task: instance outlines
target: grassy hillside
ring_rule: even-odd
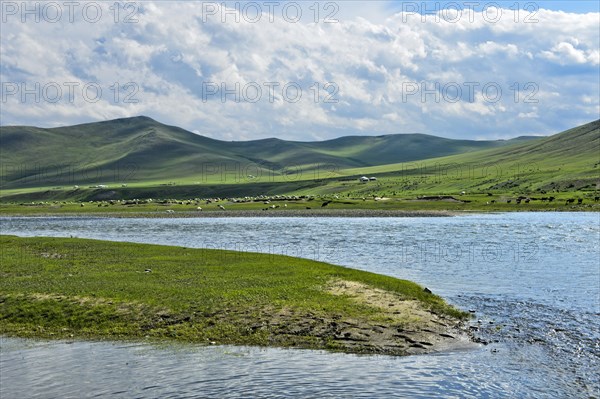
[[[308,180],[325,172],[330,175],[346,168],[374,166],[415,160],[507,145],[512,141],[482,141],[454,140],[419,134],[355,137],[347,137],[321,142],[298,142],[270,139],[240,142],[229,142],[210,139],[173,126],[167,126],[146,117],[137,117],[49,129],[20,126],[0,127],[0,149],[4,165],[0,173],[1,188],[5,190],[43,187],[85,185],[161,185],[176,181],[181,184],[203,184],[245,183]]]
[[[505,201],[521,195],[541,195],[570,198],[568,193],[581,192],[584,198],[596,198],[600,182],[600,120],[545,138],[520,138],[505,142],[484,142],[451,140],[425,135],[398,135],[371,137],[345,137],[324,142],[306,143],[269,139],[245,142],[223,142],[199,136],[181,129],[160,124],[148,118],[141,117],[55,129],[19,128],[2,128],[3,183],[1,195],[4,201],[93,200],[144,198],[189,198],[236,197],[283,194],[296,195],[337,196],[348,200],[378,197],[413,199],[423,195],[468,195],[494,195],[493,201]],[[85,162],[89,160],[109,169],[68,170],[63,174],[44,173],[34,169],[33,174],[6,165],[29,165],[44,162],[52,164]],[[458,154],[422,159],[429,154],[440,154],[443,146],[448,151],[466,151]],[[404,162],[373,165],[380,157],[380,162],[395,155]],[[363,184],[358,182],[358,176],[374,176],[378,180]],[[64,152],[62,148],[71,148],[69,142],[76,142],[80,150]],[[447,205],[433,209],[457,209],[458,204]],[[92,187],[107,183],[110,187]],[[488,197],[479,199],[485,205]]]
[[[145,117],[138,117],[50,129],[27,127],[0,127],[0,147],[5,166],[2,172],[3,188],[20,187],[32,187],[54,185],[98,184],[136,182],[167,179],[179,176],[190,176],[202,171],[202,167],[219,162],[248,162],[248,160],[224,149],[221,142],[197,135],[179,128],[164,125]]]
[[[540,139],[531,137],[505,141],[501,140],[495,141],[454,140],[424,134],[404,134],[400,135],[387,135],[372,137],[359,136],[353,137],[343,137],[318,143],[312,143],[306,144],[319,153],[335,155],[339,157],[358,160],[365,165],[376,165],[396,163],[398,158],[405,162],[486,149],[505,146],[517,141],[523,140]]]
[[[355,194],[365,194],[388,195],[394,192],[404,194],[417,193],[456,194],[464,191],[473,193],[492,192],[521,193],[526,194],[537,193],[584,191],[598,191],[600,180],[600,120],[598,120],[543,139],[492,149],[444,157],[433,158],[416,162],[386,165],[367,168],[345,169],[343,173],[349,176],[364,174],[378,176],[378,183],[359,186]]]

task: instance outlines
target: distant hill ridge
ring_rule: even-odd
[[[5,167],[1,173],[3,187],[13,187],[49,184],[65,184],[73,181],[72,176],[80,169],[91,168],[112,171],[135,166],[137,179],[151,181],[180,178],[201,174],[203,168],[220,164],[255,164],[268,169],[272,172],[291,167],[303,167],[306,171],[327,163],[339,169],[384,165],[509,146],[519,143],[540,142],[544,138],[534,137],[521,137],[509,140],[482,141],[449,139],[423,134],[395,134],[379,136],[347,136],[325,141],[309,142],[290,141],[273,138],[248,141],[221,141],[196,134],[175,126],[166,125],[145,116],[140,116],[55,128],[42,128],[27,126],[0,126],[0,149]],[[83,184],[97,182],[99,177],[79,173],[77,181]],[[50,170],[51,176],[42,176],[38,170]]]

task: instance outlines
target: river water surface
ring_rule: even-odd
[[[600,213],[509,213],[437,218],[232,218],[149,219],[64,217],[42,218],[0,218],[2,233],[24,236],[61,236],[273,253],[309,258],[414,280],[458,306],[475,314],[472,324],[487,345],[473,350],[403,358],[335,354],[319,351],[217,346],[213,347],[94,342],[47,342],[2,338],[0,362],[0,397],[167,397],[285,397],[532,398],[600,398]]]

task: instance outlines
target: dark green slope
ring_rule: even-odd
[[[345,137],[318,143],[309,144],[316,152],[325,151],[358,160],[365,165],[378,165],[419,160],[468,152],[508,145],[514,142],[510,140],[506,141],[501,140],[495,141],[456,140],[421,134],[403,134],[401,135],[388,135],[372,137],[367,136]]]
[[[180,176],[200,175],[209,165],[224,162],[249,163],[249,161],[223,148],[223,142],[200,136],[176,127],[164,125],[146,117],[138,117],[49,129],[27,127],[0,127],[0,148],[4,166],[2,173],[4,188],[18,186],[32,186],[52,184],[88,184],[110,181],[145,181],[176,178]]]
[[[1,175],[3,188],[31,187],[55,185],[158,181],[185,179],[207,182],[209,172],[214,179],[215,170],[237,171],[242,176],[246,170],[258,173],[280,174],[296,170],[306,171],[316,168],[331,170],[381,165],[456,154],[511,144],[512,141],[488,141],[454,140],[420,134],[406,134],[379,136],[354,136],[319,142],[307,142],[287,141],[273,138],[260,140],[230,142],[211,139],[174,126],[165,125],[147,117],[140,116],[50,129],[22,126],[0,126],[0,148],[3,165]],[[531,140],[530,137],[515,140]]]
[[[381,136],[348,136],[326,141],[312,142],[287,141],[273,138],[260,140],[230,143],[230,148],[234,149],[236,153],[245,155],[252,154],[257,158],[285,165],[335,164],[341,169],[347,168],[379,165],[417,160],[505,146],[524,141],[539,139],[539,137],[523,137],[510,140],[483,141],[467,140],[456,140],[421,134],[397,134]]]

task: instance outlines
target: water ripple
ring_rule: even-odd
[[[370,398],[374,397],[445,398],[600,398],[597,377],[600,373],[600,267],[600,228],[597,214],[571,213],[483,214],[452,218],[301,219],[297,218],[187,219],[7,218],[0,218],[3,234],[65,236],[289,254],[350,266],[420,282],[464,309],[474,310],[478,337],[489,344],[477,350],[404,358],[344,355],[313,351],[235,347],[157,346],[146,343],[67,342],[41,342],[2,338],[0,342],[0,398],[45,397],[159,397],[163,398],[206,397],[279,397]]]

